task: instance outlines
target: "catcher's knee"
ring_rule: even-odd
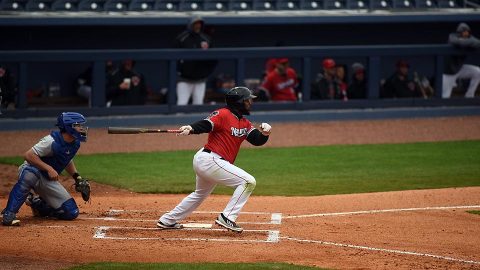
[[[79,210],[77,205],[74,199],[70,198],[69,200],[65,201],[57,211],[56,216],[57,214],[57,218],[64,220],[72,220],[78,217],[79,213]]]

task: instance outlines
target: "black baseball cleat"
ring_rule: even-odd
[[[161,229],[182,229],[183,227],[184,226],[178,223],[176,223],[169,225],[165,224],[159,220],[157,223],[157,227],[159,227]]]
[[[7,211],[4,209],[2,212],[2,216],[3,220],[2,221],[2,225],[7,226],[20,226],[20,220],[17,219],[15,214]]]
[[[215,223],[229,230],[240,233],[243,231],[243,228],[239,226],[233,221],[232,221],[223,215],[221,212],[215,221]]]

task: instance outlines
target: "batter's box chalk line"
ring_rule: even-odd
[[[128,230],[133,231],[133,230],[148,231],[162,231],[161,229],[155,228],[133,227],[126,227],[100,226],[96,228],[93,238],[97,239],[118,240],[152,240],[175,241],[205,241],[228,242],[241,242],[264,243],[278,243],[280,240],[280,231],[276,230],[245,230],[242,232],[263,232],[266,236],[266,240],[252,239],[242,239],[220,238],[209,238],[183,237],[135,237],[111,236],[107,235],[109,230],[116,229]],[[217,231],[227,231],[226,229],[208,228],[185,228],[178,230],[186,231],[202,230]]]
[[[168,211],[148,210],[129,210],[111,209],[106,212],[107,217],[90,217],[80,218],[78,219],[91,220],[113,221],[136,222],[157,222],[158,220],[147,219],[129,218],[120,218],[116,217],[123,213],[127,213],[131,212],[136,213],[159,212],[164,213]],[[246,221],[244,222],[240,221],[236,223],[238,224],[264,225],[281,225],[282,221],[282,213],[258,212],[241,212],[242,215],[265,215],[270,216],[270,220],[267,222],[254,222]],[[194,211],[193,214],[213,214],[217,215],[221,212],[213,211]],[[192,221],[189,223],[196,223],[205,224],[198,221]]]
[[[284,219],[305,218],[321,217],[334,216],[346,216],[350,215],[373,214],[386,213],[403,212],[424,211],[439,210],[462,209],[473,209],[480,208],[480,205],[469,205],[467,206],[441,206],[433,207],[411,208],[390,209],[374,210],[369,210],[359,211],[347,212],[325,213],[309,214],[299,215],[295,215],[283,217]]]
[[[432,254],[400,250],[379,248],[342,243],[337,243],[325,241],[315,240],[302,239],[285,236],[280,238],[282,239],[299,242],[306,243],[319,244],[323,245],[339,247],[344,248],[356,249],[381,252],[397,254],[405,255],[409,255],[423,257],[435,258],[436,259],[456,262],[460,263],[480,265],[480,261],[468,260],[455,258],[451,257]]]

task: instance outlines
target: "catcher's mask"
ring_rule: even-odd
[[[71,135],[76,139],[82,142],[86,142],[87,139],[88,127],[84,126],[86,122],[86,118],[82,114],[74,112],[64,112],[58,117],[56,126],[58,126],[61,132],[65,132]]]
[[[246,87],[234,87],[228,91],[225,97],[225,99],[227,106],[231,108],[236,110],[243,115],[249,115],[250,113],[249,109],[247,109],[245,105],[245,101],[251,99],[258,97],[254,95],[253,95],[251,90]]]

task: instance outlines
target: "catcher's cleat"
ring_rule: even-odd
[[[3,212],[2,210],[3,216],[2,225],[7,226],[20,226],[20,220],[16,219],[16,215],[15,214],[4,210]]]
[[[221,212],[215,221],[215,223],[229,230],[240,233],[243,231],[243,228],[239,226],[233,221],[232,221],[223,215]]]
[[[32,213],[34,217],[40,217],[42,216],[37,208],[35,208],[35,205],[41,203],[41,199],[37,196],[36,197],[33,193],[29,193],[25,202],[26,205],[30,206]]]
[[[176,223],[169,225],[165,224],[159,220],[157,223],[157,227],[159,227],[161,229],[182,229],[183,227],[184,226],[178,223]]]

